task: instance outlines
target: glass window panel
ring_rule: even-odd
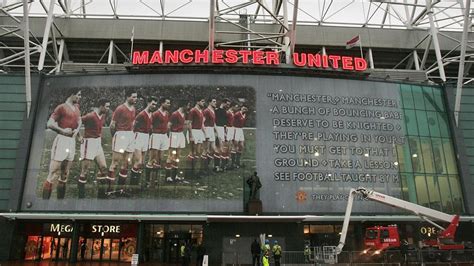
[[[445,110],[444,102],[443,97],[443,93],[441,89],[441,88],[437,87],[439,88],[433,88],[433,92],[434,98],[436,105],[435,107],[438,112],[444,112]]]
[[[396,145],[398,160],[398,164],[399,172],[413,172],[411,158],[411,156],[408,141],[407,141],[402,145]]]
[[[435,173],[435,171],[433,161],[433,155],[431,143],[431,139],[429,138],[420,138],[421,141],[422,155],[424,165],[425,173]]]
[[[409,85],[401,85],[401,92],[403,107],[405,108],[409,108],[413,109],[414,107],[413,97],[412,95],[411,86]]]
[[[442,207],[444,212],[452,213],[453,209],[453,204],[452,195],[449,184],[447,176],[441,175],[443,176],[438,176],[438,181],[440,189],[440,194],[442,203]]]
[[[191,230],[191,225],[183,224],[171,224],[170,226],[169,224],[169,229],[168,229],[170,233],[173,232],[190,232]]]
[[[412,86],[413,99],[415,104],[414,103],[414,108],[418,110],[425,110],[425,108],[423,90],[421,86]]]
[[[463,205],[463,201],[460,184],[459,183],[458,176],[454,175],[450,175],[449,177],[449,181],[452,193],[454,214],[455,213],[462,213],[464,210]]]
[[[409,201],[409,190],[407,182],[408,182],[406,174],[401,174],[401,185],[402,189],[401,194],[403,200]]]
[[[418,123],[417,123],[415,110],[406,110],[408,109],[404,110],[405,114],[405,121],[407,129],[407,134],[410,135],[418,135]]]
[[[438,179],[434,176],[427,175],[426,177],[427,185],[430,201],[430,208],[442,211],[441,197],[440,196]]]
[[[424,175],[416,175],[415,178],[416,187],[418,204],[426,207],[430,207],[429,204],[429,198],[426,184],[425,177]]]
[[[431,136],[434,137],[440,137],[440,133],[438,120],[437,113],[435,112],[427,112],[427,116],[430,132]]]
[[[414,203],[417,203],[416,186],[414,180],[414,176],[411,174],[401,174],[402,190],[402,195],[403,199]]]
[[[409,145],[410,147],[412,164],[413,172],[417,172],[420,173],[424,172],[423,155],[420,141],[418,137],[409,137]]]
[[[160,238],[164,237],[164,230],[165,232],[164,225],[162,224],[156,224],[154,225],[153,226],[153,233],[154,237],[158,237]]]
[[[426,110],[431,111],[436,111],[435,107],[436,105],[436,104],[431,87],[423,87],[423,91],[425,106]]]
[[[433,138],[431,139],[432,143],[433,157],[435,168],[435,172],[439,174],[447,174],[447,171],[446,162],[444,158],[444,152],[443,145],[441,139],[437,138]]]
[[[425,111],[417,110],[416,113],[417,122],[418,126],[419,134],[421,136],[430,136],[430,132],[428,122],[427,116]]]
[[[445,158],[446,163],[447,167],[448,174],[456,174],[458,173],[457,168],[456,159],[451,141],[450,139],[442,139],[443,146]]]
[[[441,137],[450,137],[450,134],[448,117],[446,114],[438,112],[438,119],[440,130]]]

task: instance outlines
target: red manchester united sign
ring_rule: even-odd
[[[257,65],[275,66],[280,64],[280,54],[274,51],[244,50],[214,50],[211,52],[207,50],[193,50],[186,49],[182,50],[167,50],[162,53],[158,50],[152,51],[133,51],[133,65],[158,65],[181,64],[230,64]],[[326,55],[307,53],[293,53],[293,65],[299,67],[303,67],[334,70],[363,71],[367,70],[367,63],[365,59],[360,57],[333,55]]]

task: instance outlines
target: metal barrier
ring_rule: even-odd
[[[283,251],[282,256],[280,261],[282,266],[296,266],[319,265],[382,265],[386,266],[417,265],[434,265],[438,266],[451,265],[474,265],[474,250],[470,249],[455,251],[444,251],[432,249],[430,250],[409,250],[403,255],[400,250],[390,250],[377,254],[365,254],[360,251],[344,251],[336,256],[334,247],[313,247],[309,255],[305,255],[304,251]],[[250,266],[252,261],[250,252],[237,252],[231,253],[227,252],[222,254],[222,266]],[[270,257],[270,264],[274,265],[273,257]]]

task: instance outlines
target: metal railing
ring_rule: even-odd
[[[312,247],[310,255],[306,254],[302,251],[283,251],[280,261],[282,266],[322,265],[383,265],[387,266],[392,265],[468,265],[474,265],[474,250],[472,249],[449,251],[431,249],[415,250],[409,250],[404,254],[399,250],[392,250],[383,252],[379,254],[366,254],[361,251],[345,251],[336,255],[334,246],[328,247]],[[225,266],[231,265],[236,266],[243,266],[252,265],[252,255],[248,252],[226,252],[222,254],[222,265]],[[274,265],[274,259],[271,255],[270,260],[271,265]]]

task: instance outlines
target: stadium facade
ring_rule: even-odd
[[[284,1],[273,1],[271,7],[259,1],[245,1],[229,7],[221,1],[209,1],[211,14],[207,19],[164,16],[122,16],[112,4],[113,15],[88,14],[84,2],[75,8],[61,1],[52,1],[49,7],[41,1],[45,13],[23,17],[20,3],[13,1],[2,6],[2,74],[0,78],[1,151],[0,168],[0,231],[5,238],[0,244],[0,259],[7,260],[130,261],[136,253],[142,262],[173,263],[180,259],[180,245],[190,242],[195,249],[202,242],[209,256],[209,265],[236,262],[250,264],[250,243],[262,234],[280,243],[285,251],[302,251],[305,246],[337,246],[349,190],[361,186],[447,213],[462,215],[457,241],[474,241],[474,186],[473,181],[474,149],[472,113],[474,89],[469,86],[472,76],[470,57],[472,35],[470,24],[470,4],[448,7],[439,2],[433,4],[381,3],[375,12],[368,11],[366,23],[338,23],[322,17],[336,7],[322,7],[321,20],[309,22],[297,16],[310,16],[304,6]],[[433,237],[437,228],[411,214],[359,198],[355,203],[346,250],[362,250],[365,227],[397,223],[401,235],[413,244]],[[410,8],[404,25],[388,24],[386,17],[400,16],[397,7]],[[29,30],[29,40],[16,33],[15,23],[23,23]],[[256,171],[262,187],[256,191],[250,178]],[[461,15],[442,19],[440,10],[456,11]],[[165,132],[160,127],[161,115],[169,114],[170,129],[165,119]],[[382,22],[370,21],[379,8],[386,11],[379,18]],[[199,131],[204,131],[202,145],[199,140]],[[363,3],[367,7],[377,7],[374,3]]]

